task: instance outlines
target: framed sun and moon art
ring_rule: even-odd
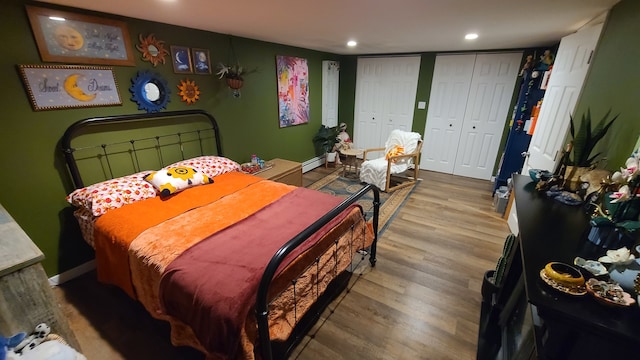
[[[173,64],[174,73],[180,73],[189,74],[193,73],[193,69],[190,50],[188,47],[178,46],[170,46],[172,62]]]
[[[112,67],[92,66],[57,65],[19,65],[18,68],[34,111],[61,109],[122,105],[122,104]]]
[[[108,65],[135,66],[135,62],[130,38],[125,22],[58,10],[27,5],[26,10],[42,61],[47,62],[55,62]]]

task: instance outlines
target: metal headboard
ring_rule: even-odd
[[[80,172],[75,153],[82,148],[72,146],[72,141],[83,134],[92,133],[99,133],[104,129],[113,129],[114,126],[128,124],[133,124],[142,128],[162,126],[162,121],[174,120],[178,118],[189,117],[202,121],[204,116],[212,126],[210,128],[191,130],[169,134],[145,136],[144,138],[128,139],[121,141],[104,144],[92,145],[83,149],[92,148],[102,151],[99,155],[107,165],[108,177],[114,178],[110,160],[110,154],[106,149],[113,146],[128,146],[127,152],[131,154],[136,168],[140,168],[138,161],[138,150],[135,144],[144,141],[154,142],[158,151],[159,161],[162,166],[166,165],[162,156],[161,146],[160,139],[172,137],[176,139],[170,144],[179,147],[182,159],[185,159],[184,149],[185,137],[191,137],[189,141],[197,143],[200,149],[200,155],[205,155],[203,145],[212,138],[204,133],[212,131],[215,144],[216,155],[223,156],[218,124],[212,115],[202,110],[185,110],[154,113],[121,115],[89,118],[77,121],[68,127],[61,140],[61,147],[75,188],[80,188],[85,186]],[[196,123],[198,120],[193,120],[189,123]]]

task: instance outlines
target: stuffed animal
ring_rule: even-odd
[[[43,342],[45,338],[50,332],[50,328],[46,323],[41,323],[36,326],[33,332],[23,339],[18,345],[14,347],[13,352],[20,354],[30,351]]]
[[[87,360],[85,356],[79,353],[74,349],[66,344],[66,342],[59,336],[55,334],[49,334],[51,328],[43,323],[36,326],[35,331],[28,336],[23,332],[17,334],[9,338],[0,336],[0,360]]]
[[[0,360],[7,360],[8,354],[13,353],[12,349],[22,341],[26,337],[26,333],[22,332],[8,338],[0,335]]]

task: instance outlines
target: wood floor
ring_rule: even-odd
[[[481,296],[480,289],[484,271],[494,269],[508,231],[507,223],[493,210],[490,182],[425,171],[420,171],[422,180],[380,239],[378,247],[378,260],[375,268],[366,267],[352,278],[349,289],[336,300],[291,356],[296,359],[475,359]],[[150,317],[139,304],[135,303],[120,290],[96,283],[95,273],[91,272],[54,289],[87,358],[91,360],[114,359],[202,359],[201,355],[192,349],[171,347],[167,325]],[[304,174],[305,187],[333,170],[321,167]]]

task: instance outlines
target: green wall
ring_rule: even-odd
[[[141,60],[141,53],[134,49],[136,60],[136,67],[115,66],[114,70],[123,104],[119,106],[64,110],[33,111],[16,68],[16,64],[42,64],[24,7],[27,2],[18,0],[4,0],[0,13],[1,40],[5,45],[0,63],[3,85],[0,89],[1,122],[0,161],[7,174],[0,179],[0,202],[10,213],[46,256],[43,264],[49,276],[62,272],[85,262],[93,257],[93,251],[81,240],[77,225],[64,198],[72,189],[59,147],[59,141],[65,129],[75,121],[96,116],[142,113],[130,99],[129,85],[138,70],[153,70],[167,80],[172,90],[171,98],[166,110],[203,109],[216,117],[223,136],[222,142],[225,155],[239,162],[248,161],[252,153],[265,159],[280,157],[303,162],[316,156],[311,140],[321,123],[321,64],[323,60],[340,60],[340,56],[304,49],[240,38],[232,38],[236,56],[245,68],[258,70],[247,76],[239,99],[233,97],[230,89],[214,75],[190,75],[174,74],[170,61],[155,68],[148,62]],[[275,71],[275,61],[277,54],[307,58],[309,67],[310,99],[311,120],[306,124],[280,129],[278,123],[277,90]],[[229,36],[169,25],[66,8],[67,11],[126,21],[133,44],[138,43],[138,35],[153,33],[167,44],[210,49],[212,65],[229,60]],[[185,77],[195,80],[201,91],[200,100],[191,106],[179,100],[177,85]],[[342,115],[352,112],[340,108]]]
[[[620,114],[618,118],[596,151],[602,151],[607,160],[605,167],[610,170],[615,170],[624,165],[626,158],[631,154],[640,134],[640,127],[638,103],[640,99],[640,72],[638,68],[640,56],[640,42],[637,37],[640,32],[640,2],[632,0],[623,0],[614,7],[610,13],[592,62],[590,70],[585,82],[585,86],[576,107],[576,117],[580,117],[590,108],[593,121],[601,119],[611,108],[612,114]]]

